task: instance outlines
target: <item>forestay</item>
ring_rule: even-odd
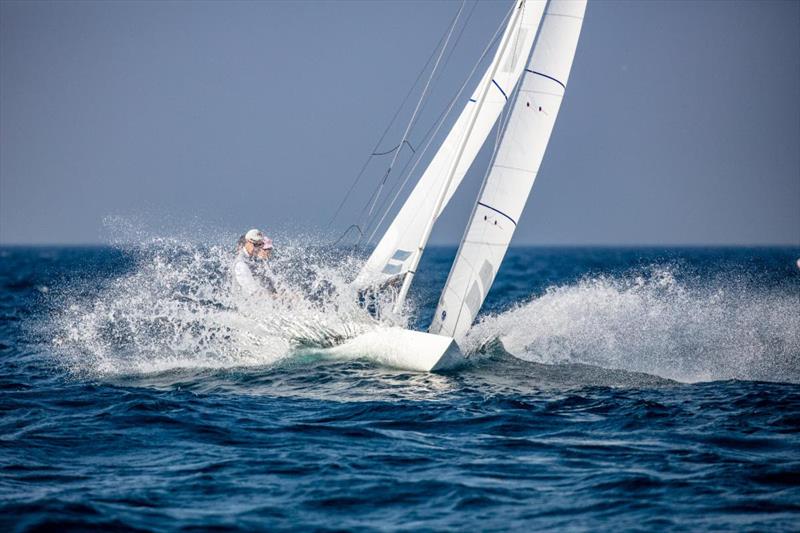
[[[443,143],[357,277],[356,283],[360,285],[379,284],[393,277],[407,273],[415,258],[429,222],[438,217],[461,182],[492,128],[521,75],[544,11],[546,0],[521,0],[514,10],[522,10],[517,17],[513,12],[501,42],[509,39],[509,46],[498,50],[477,88],[467,103]],[[443,189],[462,141],[466,143],[440,208],[436,209],[439,192]],[[476,107],[476,102],[488,85],[488,89],[468,137],[464,138]]]
[[[433,333],[459,338],[470,328],[493,282],[507,249],[538,172],[565,90],[580,32],[586,4],[586,0],[551,0],[546,9],[539,34],[494,161],[485,181],[458,251],[429,330]]]

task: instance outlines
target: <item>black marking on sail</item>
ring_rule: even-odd
[[[533,74],[538,75],[551,80],[557,83],[565,90],[566,90],[566,85],[554,77],[535,71],[526,68],[525,71]]]
[[[480,205],[497,213],[503,216],[509,220],[516,226],[517,222],[512,218],[508,215],[501,211],[493,207],[478,201],[478,205]]]
[[[498,89],[507,101],[508,101],[508,97],[505,92],[496,81],[497,80],[492,79],[492,82]]]

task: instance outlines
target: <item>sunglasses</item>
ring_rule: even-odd
[[[259,242],[247,241],[249,242],[257,249],[262,249],[271,251],[273,247],[265,247],[265,245],[263,242]]]

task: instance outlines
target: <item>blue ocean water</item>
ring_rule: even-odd
[[[331,357],[324,339],[340,340],[374,325],[347,304],[341,283],[353,265],[341,258],[278,256],[275,267],[282,281],[307,297],[261,314],[230,304],[226,250],[153,243],[127,248],[1,248],[0,260],[0,531],[78,530],[163,531],[186,530],[649,530],[797,531],[800,527],[800,273],[797,249],[512,248],[478,322],[464,343],[475,353],[467,367],[446,374],[422,374],[386,367],[379,359]],[[426,325],[455,250],[442,247],[426,252],[405,319],[412,325]],[[292,344],[298,332],[320,343]]]

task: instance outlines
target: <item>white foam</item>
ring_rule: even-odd
[[[522,359],[544,363],[584,363],[598,366],[646,373],[686,382],[731,379],[756,379],[800,382],[800,299],[795,289],[777,288],[768,289],[740,283],[736,280],[716,281],[711,285],[688,285],[677,282],[669,268],[655,268],[647,274],[616,279],[605,277],[586,279],[576,284],[549,288],[544,295],[500,314],[487,316],[471,330],[462,342],[467,350],[477,351],[480,346],[494,339],[501,340],[506,350]]]
[[[271,263],[273,279],[284,297],[242,300],[233,289],[230,272],[235,237],[223,245],[197,247],[178,240],[152,239],[132,249],[136,259],[133,271],[112,279],[96,280],[61,290],[62,310],[52,320],[53,337],[65,364],[74,372],[95,375],[160,372],[176,368],[217,368],[270,365],[296,353],[300,347],[327,347],[383,325],[358,305],[355,290],[348,282],[360,263],[352,257],[331,256],[333,252],[307,244],[296,245],[285,239],[278,239],[281,245]],[[391,324],[403,323],[404,317],[391,316]]]
[[[48,298],[62,298],[61,311],[54,315],[45,332],[56,343],[63,363],[73,371],[94,376],[159,372],[180,368],[224,368],[271,365],[312,349],[331,357],[353,357],[347,350],[325,350],[367,332],[407,326],[410,308],[401,316],[388,314],[378,321],[359,305],[356,291],[349,283],[361,266],[361,259],[333,254],[307,237],[296,240],[272,234],[279,246],[272,264],[278,287],[294,297],[242,302],[231,289],[230,271],[236,235],[214,236],[219,244],[197,247],[183,240],[146,237],[143,231],[119,223],[114,242],[137,259],[131,270],[119,276],[49,291]],[[459,343],[468,354],[497,338],[507,350],[521,359],[548,364],[570,362],[645,373],[688,382],[736,378],[800,382],[800,297],[796,287],[764,287],[728,279],[677,281],[671,268],[655,267],[639,275],[587,278],[577,283],[549,288],[542,296],[520,304],[506,312],[484,317]],[[392,364],[380,350],[361,346],[356,352],[381,364]]]

